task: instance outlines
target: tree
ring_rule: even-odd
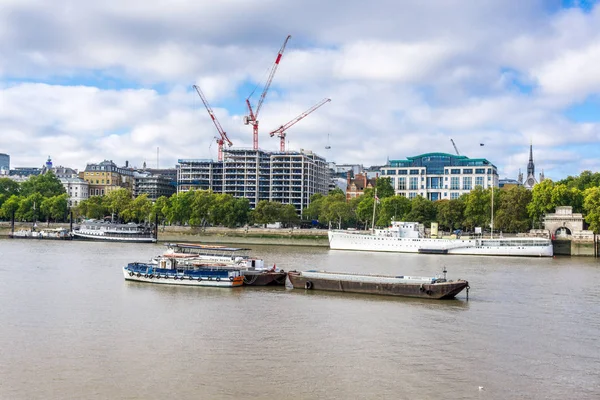
[[[230,197],[224,197],[224,195],[215,195],[209,190],[194,190],[191,202],[191,207],[189,219],[189,224],[192,226],[201,226],[206,224],[209,219],[209,214],[211,218],[210,224],[219,224],[222,219],[225,219],[226,211],[221,212],[220,210],[225,208],[225,204],[219,206],[219,201],[230,202]]]
[[[135,221],[139,223],[147,221],[151,214],[153,205],[149,199],[147,194],[142,194],[131,201],[128,208],[123,211],[123,216],[126,221]]]
[[[223,225],[232,228],[247,222],[247,214],[249,210],[249,203],[247,199],[239,199],[244,201],[240,202],[230,194],[212,194],[212,200],[209,211],[209,223],[216,225]],[[245,206],[245,212],[242,211]]]
[[[16,215],[16,213],[19,208],[20,201],[22,200],[22,197],[17,195],[11,195],[7,200],[3,202],[2,206],[0,208],[0,215],[7,219],[11,219],[13,215]]]
[[[330,194],[324,198],[321,210],[320,218],[330,224],[332,222],[336,222],[339,227],[349,222],[353,217],[352,207],[346,202],[345,194],[339,193],[334,194]]]
[[[38,219],[43,220],[45,216],[45,218],[49,227],[50,222],[50,218],[52,205],[54,201],[54,197],[50,197],[52,198],[47,198],[43,199],[40,207],[40,211]]]
[[[262,224],[268,224],[278,222],[280,222],[280,216],[281,218],[280,209],[280,203],[267,201],[268,200],[261,200],[252,212],[252,219],[255,223]]]
[[[68,213],[69,207],[69,203],[68,199],[69,197],[67,193],[62,194],[54,197],[53,203],[50,209],[50,218],[56,221],[60,220],[64,220]]]
[[[113,218],[117,220],[121,219],[127,215],[127,213],[123,214],[125,210],[129,209],[132,202],[132,194],[130,190],[125,188],[120,188],[111,191],[105,195],[105,203],[107,207],[109,212],[111,212]]]
[[[339,187],[335,187],[335,188],[329,191],[327,195],[331,194],[332,195],[341,194],[345,196],[345,192],[340,188]],[[323,196],[323,195],[319,193],[316,193],[311,196],[311,203],[312,201],[312,197],[318,195]]]
[[[585,218],[586,221],[589,225],[589,229],[596,233],[600,233],[600,187],[596,186],[597,187],[591,187],[585,190],[583,194],[584,198],[584,204],[583,206],[587,214]]]
[[[42,175],[32,176],[21,184],[21,194],[26,197],[27,197],[34,193],[38,193],[44,197],[51,197],[66,193],[65,189],[59,179],[52,172],[48,172]]]
[[[173,195],[170,199],[170,206],[167,214],[167,218],[170,223],[184,223],[188,222],[190,218],[192,205],[195,194],[193,190],[187,192],[183,192]]]
[[[436,220],[436,208],[433,203],[433,202],[421,196],[417,196],[411,200],[411,210],[406,216],[407,221],[412,221],[421,223],[425,225],[429,225]]]
[[[576,187],[568,188],[568,186],[564,184],[555,184],[552,190],[551,195],[551,202],[556,206],[571,206],[574,212],[579,213],[583,213],[583,192]]]
[[[378,226],[388,226],[392,220],[399,221],[403,221],[405,217],[410,211],[412,206],[410,200],[403,196],[395,195],[396,196],[382,198],[378,207],[380,210],[378,214],[377,223]]]
[[[287,204],[283,206],[283,207],[281,215],[281,222],[285,224],[287,226],[293,226],[297,225],[300,221],[300,219],[298,215],[295,207],[291,204]]]
[[[437,218],[440,228],[451,231],[461,228],[463,226],[465,205],[463,197],[457,199],[436,201],[434,204],[437,210]]]
[[[378,198],[382,199],[387,197],[391,197],[395,195],[395,191],[391,183],[391,177],[380,177],[376,179],[375,186],[377,190],[377,194]]]
[[[583,192],[587,189],[592,187],[596,187],[600,186],[600,172],[593,173],[588,170],[582,172],[579,176],[574,177],[570,176],[562,180],[557,182],[557,184],[564,184],[570,189],[576,188]]]
[[[13,195],[18,195],[20,192],[20,187],[19,183],[16,182],[9,178],[0,178],[0,195],[5,195],[7,198]]]
[[[476,227],[484,227],[491,219],[490,207],[491,201],[491,189],[486,191],[480,186],[476,186],[470,193],[466,194],[464,200],[465,204],[464,217],[464,225],[471,230]]]
[[[39,220],[42,215],[40,208],[44,198],[40,193],[33,193],[27,197],[22,197],[19,203],[19,206],[16,212],[16,219],[21,220],[30,221],[34,221]]]
[[[526,232],[531,226],[531,221],[527,211],[527,207],[532,198],[532,192],[521,186],[513,187],[507,191],[500,191],[499,208],[495,213],[495,230],[500,230],[504,232]]]
[[[552,195],[554,184],[551,179],[546,179],[533,187],[532,192],[532,198],[527,207],[528,214],[534,223],[534,228],[536,225],[540,226],[542,218],[545,214],[554,210],[556,205],[552,200]]]
[[[355,211],[355,215],[358,221],[362,223],[366,230],[371,223],[373,219],[374,206],[374,199],[371,195],[371,197],[363,195],[356,198],[351,202],[352,209],[356,210]],[[377,215],[378,211],[375,208],[375,220],[377,220]]]
[[[151,215],[150,217],[152,221],[156,219],[158,220],[159,224],[164,222],[169,211],[170,205],[170,199],[165,196],[160,196],[152,206]]]
[[[87,199],[80,202],[76,209],[77,214],[86,218],[99,220],[103,219],[107,212],[107,208],[105,204],[105,198],[102,196],[92,196]]]
[[[303,218],[311,220],[318,220],[320,216],[321,212],[322,204],[325,197],[322,193],[314,193],[310,198],[310,202],[308,206],[303,210]],[[330,194],[341,194],[345,196],[341,188],[338,193],[335,189],[339,189],[338,187],[330,192]]]
[[[234,198],[233,209],[230,215],[231,221],[234,221],[236,226],[243,226],[249,222],[250,210],[250,204],[248,198]]]

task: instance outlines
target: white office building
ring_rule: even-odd
[[[381,177],[390,178],[396,194],[404,196],[410,199],[420,196],[433,201],[448,199],[457,199],[463,194],[468,193],[478,185],[485,189],[492,187],[498,187],[498,180],[497,167],[485,159],[473,159],[463,156],[441,153],[428,153],[413,157],[409,157],[405,160],[390,160],[387,165],[381,168]]]
[[[70,207],[74,207],[78,206],[81,202],[89,198],[89,183],[81,178],[75,177],[61,177],[59,179],[66,191],[69,197],[68,202]]]

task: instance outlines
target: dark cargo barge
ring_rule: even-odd
[[[468,281],[462,280],[453,281],[440,278],[397,276],[371,275],[310,270],[305,272],[289,271],[287,276],[295,289],[318,290],[398,296],[432,299],[452,299],[463,290],[467,288],[467,299],[469,286]]]

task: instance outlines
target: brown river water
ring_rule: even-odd
[[[350,252],[311,247],[252,245],[254,255],[285,269],[304,269],[433,276],[446,267],[450,279],[468,279],[471,289],[468,302],[463,291],[456,300],[436,301],[274,288],[249,287],[230,289],[181,287],[125,282],[121,269],[127,262],[147,260],[163,251],[163,245],[39,241],[0,239],[0,399],[461,399],[600,399],[600,261],[592,258],[516,258]]]

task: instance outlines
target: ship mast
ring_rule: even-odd
[[[374,226],[375,215],[377,200],[378,200],[377,195],[377,188],[375,188],[374,197],[373,213],[372,218],[372,232],[374,235],[375,231]]]

